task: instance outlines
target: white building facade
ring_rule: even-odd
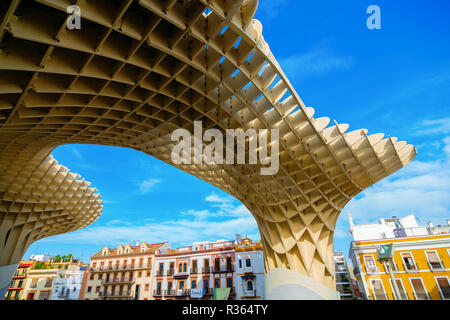
[[[260,242],[253,243],[251,239],[245,238],[236,244],[236,261],[234,279],[237,300],[260,300],[264,299],[264,270],[265,272],[264,265],[263,250]]]
[[[422,236],[430,234],[427,227],[419,225],[414,215],[409,215],[402,218],[394,217],[391,219],[379,219],[378,223],[355,225],[350,215],[349,214],[350,231],[355,241],[361,241],[396,238],[403,237]]]
[[[54,282],[52,293],[51,300],[77,300],[79,299],[82,283],[84,272],[87,268],[87,266],[72,265],[67,269],[59,270]]]

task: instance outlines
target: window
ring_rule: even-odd
[[[183,263],[183,272],[187,272],[187,263]]]
[[[192,282],[191,280],[191,289],[196,289],[197,287],[197,283],[194,279]]]
[[[215,258],[214,264],[214,268],[216,271],[220,271],[220,260],[219,258]]]
[[[226,260],[226,264],[227,270],[232,270],[232,259],[231,257],[227,257]]]
[[[160,263],[159,266],[158,274],[161,275],[163,274],[164,267],[164,263]]]
[[[205,272],[209,272],[209,259],[205,259],[204,262],[204,270]]]
[[[197,260],[193,260],[192,263],[192,273],[197,273]]]
[[[239,268],[242,268],[242,261],[243,260],[239,259]]]
[[[169,267],[169,275],[173,275],[174,273],[174,262],[170,262]]]
[[[100,286],[96,286],[96,292],[100,292]]]
[[[208,289],[209,287],[209,279],[204,279],[203,282],[203,287],[204,289]]]
[[[88,285],[87,292],[91,292],[92,288],[93,287],[89,286]]]
[[[227,278],[226,280],[226,284],[227,288],[232,288],[233,286],[233,279],[231,278]]]
[[[246,258],[245,263],[246,261],[246,267],[251,267],[251,259],[250,258]]]
[[[426,291],[425,287],[421,278],[410,278],[409,280],[413,289],[413,292],[416,300],[427,300],[429,299],[428,294]]]
[[[252,281],[248,281],[247,284],[247,291],[253,291],[253,282]]]
[[[150,271],[147,271],[146,273],[146,277],[150,277]]]
[[[161,282],[157,282],[157,294],[160,295],[161,293],[161,287],[162,283]]]
[[[425,252],[427,257],[430,270],[442,270],[443,268],[443,264],[442,264],[438,255],[437,251],[427,251]]]
[[[387,299],[383,285],[381,280],[377,279],[372,279],[371,281],[374,297],[375,300],[387,300]]]
[[[179,289],[182,290],[184,289],[184,286],[185,282],[184,281],[180,281],[179,284]]]
[[[98,276],[98,279],[101,280],[103,276],[104,275],[100,273]]]
[[[138,277],[142,277],[142,272],[140,270],[138,273]]]
[[[408,295],[407,295],[405,290],[401,279],[395,279],[397,286],[398,289],[402,300],[409,300]],[[391,279],[389,279],[391,287],[392,287],[392,291],[395,299],[398,300],[399,300],[398,297],[395,296],[395,290]]]
[[[377,267],[373,256],[371,255],[369,256],[364,256],[364,260],[367,272],[368,273],[376,273],[377,271]]]
[[[214,279],[214,288],[220,288],[220,279]]]
[[[172,290],[172,281],[169,281],[168,284],[168,293],[171,294]]]
[[[411,253],[403,253],[401,254],[405,270],[406,271],[417,271],[417,267],[416,266],[413,258]]]
[[[148,291],[149,291],[149,284],[145,284],[145,289],[143,290]]]
[[[180,263],[178,268],[178,272],[182,272],[182,264]]]
[[[437,283],[442,299],[446,299],[446,300],[450,299],[450,287],[449,278],[447,277],[436,277],[435,279]]]

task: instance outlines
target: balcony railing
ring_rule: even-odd
[[[159,297],[163,296],[164,291],[162,290],[153,290],[153,296],[155,297]]]
[[[220,267],[222,266],[217,266],[211,267],[211,272],[214,273],[219,273],[232,272],[236,271],[234,270],[234,266],[230,265],[232,266],[226,266]]]
[[[104,293],[100,296],[102,296],[106,298],[125,298],[130,297],[131,293],[130,291],[124,292],[115,292],[110,291],[106,292],[102,292]]]
[[[208,273],[212,272],[211,269],[213,268],[209,267],[203,267],[202,269],[202,273]]]
[[[187,271],[185,272],[177,272],[172,276],[175,278],[188,278],[189,276],[189,272]]]
[[[89,268],[90,273],[91,272],[101,272],[120,271],[132,271],[146,269],[151,269],[151,265],[146,264],[148,265],[143,264],[135,265],[129,264],[127,265],[112,266],[102,267],[93,267]]]
[[[243,293],[243,295],[241,296],[246,297],[255,297],[256,295],[256,290],[244,290]]]
[[[254,273],[254,268],[252,267],[245,267],[247,266],[243,267],[243,272],[248,274],[250,273]]]
[[[131,283],[133,280],[133,278],[115,278],[111,279],[108,279],[102,280],[102,284],[104,285],[113,284],[122,284]]]

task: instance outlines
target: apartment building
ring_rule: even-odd
[[[353,286],[357,284],[352,282],[354,277],[351,273],[352,269],[353,268],[349,268],[345,257],[342,252],[335,252],[334,255],[335,274],[336,284],[336,289],[340,294],[341,300],[351,300],[358,297],[357,291]]]
[[[10,286],[5,295],[5,300],[20,300],[24,299],[24,295],[23,295],[25,287],[28,277],[28,273],[33,263],[32,261],[21,261],[19,264],[17,269],[13,276]]]
[[[86,280],[82,285],[83,289],[80,299],[93,300],[126,300],[130,299],[143,300],[151,299],[151,289],[153,274],[155,253],[160,252],[164,252],[170,247],[168,243],[147,244],[145,241],[132,247],[129,243],[125,246],[121,245],[113,249],[106,247],[91,257],[91,262],[89,267],[89,271],[85,274]]]
[[[354,225],[350,218],[351,231],[354,238],[351,244],[349,256],[353,264],[359,290],[363,298],[373,300],[417,300],[440,299],[450,299],[450,233],[437,232],[432,228],[419,225],[414,217],[415,216],[411,215],[403,218],[380,219],[379,223],[362,225]],[[392,277],[389,267],[385,262],[379,263],[377,251],[381,245],[393,244],[393,254]],[[395,283],[399,293],[395,294]]]
[[[265,270],[264,267],[263,248],[261,242],[253,242],[250,238],[237,239],[235,248],[236,262],[234,278],[234,282],[236,289],[236,300],[259,300],[264,299],[264,274]]]
[[[54,284],[51,297],[51,300],[78,300],[79,298],[84,273],[88,266],[79,264],[81,265],[72,265],[65,269],[60,269],[56,278]]]
[[[159,300],[188,299],[194,299],[211,300],[214,296],[214,289],[226,288],[230,288],[229,298],[235,298],[236,294],[234,287],[235,241],[220,240],[215,242],[206,241],[193,243],[192,246],[181,247],[174,250],[168,250],[165,253],[161,252],[155,256],[155,265],[153,283],[153,298]]]
[[[26,300],[49,300],[51,297],[54,283],[60,269],[56,268],[49,269],[31,269],[28,274],[28,278],[25,286],[23,294]]]

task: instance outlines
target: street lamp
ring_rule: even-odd
[[[396,296],[398,300],[402,300],[402,295],[401,297],[400,292],[392,270],[393,270],[393,255],[394,251],[393,249],[393,245],[392,243],[390,244],[382,245],[378,247],[377,252],[377,260],[381,263],[385,263],[389,272],[393,288]]]

